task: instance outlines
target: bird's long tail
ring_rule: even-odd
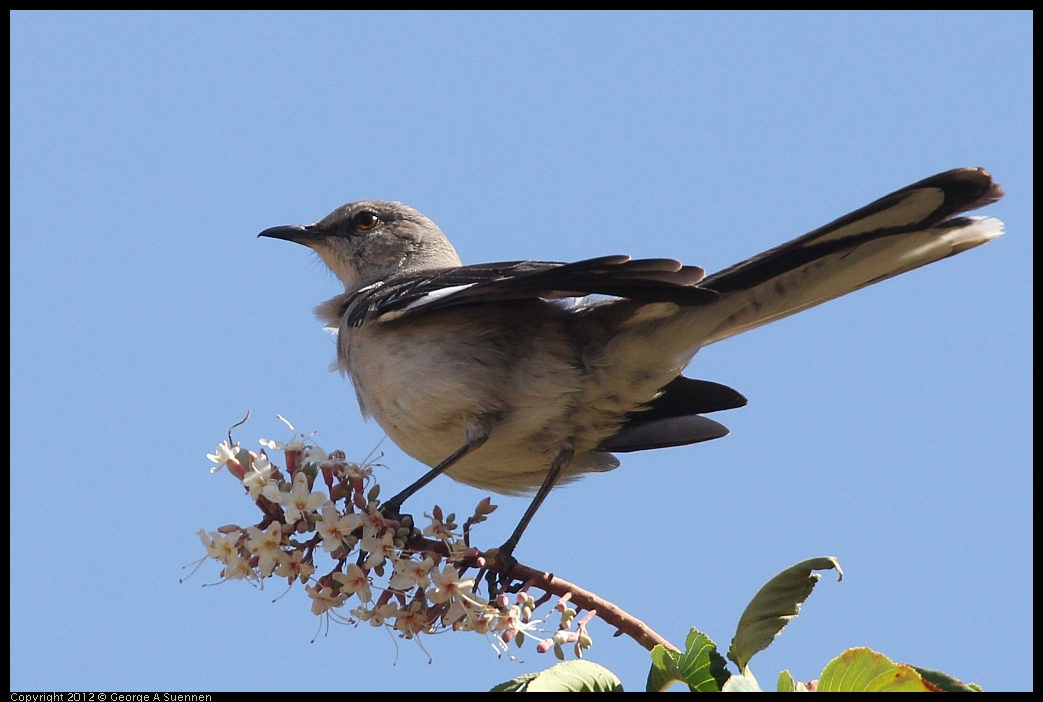
[[[1004,193],[983,168],[962,168],[938,174],[897,191],[812,232],[710,276],[699,285],[720,292],[721,298],[711,305],[724,313],[706,340],[705,345],[757,327],[894,276],[988,242],[1003,233],[1003,223],[990,217],[963,217],[959,214],[996,202]]]

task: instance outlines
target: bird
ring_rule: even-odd
[[[258,236],[287,240],[311,248],[344,285],[344,291],[316,307],[316,316],[337,334],[337,368],[351,379],[362,415],[375,419],[393,442],[432,470],[382,505],[396,515],[407,498],[443,473],[462,483],[503,494],[536,493],[520,523],[498,552],[509,563],[522,534],[551,489],[588,473],[612,470],[621,464],[615,454],[693,444],[726,436],[727,427],[703,415],[746,405],[746,397],[726,385],[684,376],[682,372],[701,348],[854,291],[989,242],[1003,233],[1003,223],[992,217],[962,215],[1000,200],[1004,193],[983,168],[961,168],[940,173],[900,189],[811,232],[706,277],[704,269],[672,259],[637,259],[618,254],[569,263],[526,260],[465,265],[444,233],[427,216],[399,202],[362,200],[345,204],[314,224],[271,227]]]

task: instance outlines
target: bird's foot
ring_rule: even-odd
[[[485,577],[489,590],[490,599],[493,599],[500,594],[509,591],[509,586],[512,581],[512,574],[514,569],[519,563],[513,555],[515,545],[508,542],[499,548],[491,550],[485,554],[487,562],[492,566]]]
[[[412,515],[401,513],[401,503],[397,503],[393,501],[390,501],[381,505],[379,509],[381,515],[385,521],[394,522],[398,524],[400,528],[404,527],[414,531],[414,521]]]

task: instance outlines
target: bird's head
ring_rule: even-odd
[[[289,240],[312,248],[350,292],[400,273],[461,266],[458,254],[440,229],[429,219],[418,211],[399,202],[365,200],[345,204],[314,224],[278,226],[264,230],[259,236]]]

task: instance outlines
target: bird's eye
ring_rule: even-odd
[[[373,212],[363,212],[355,217],[355,226],[360,231],[370,231],[379,223],[379,219]]]

